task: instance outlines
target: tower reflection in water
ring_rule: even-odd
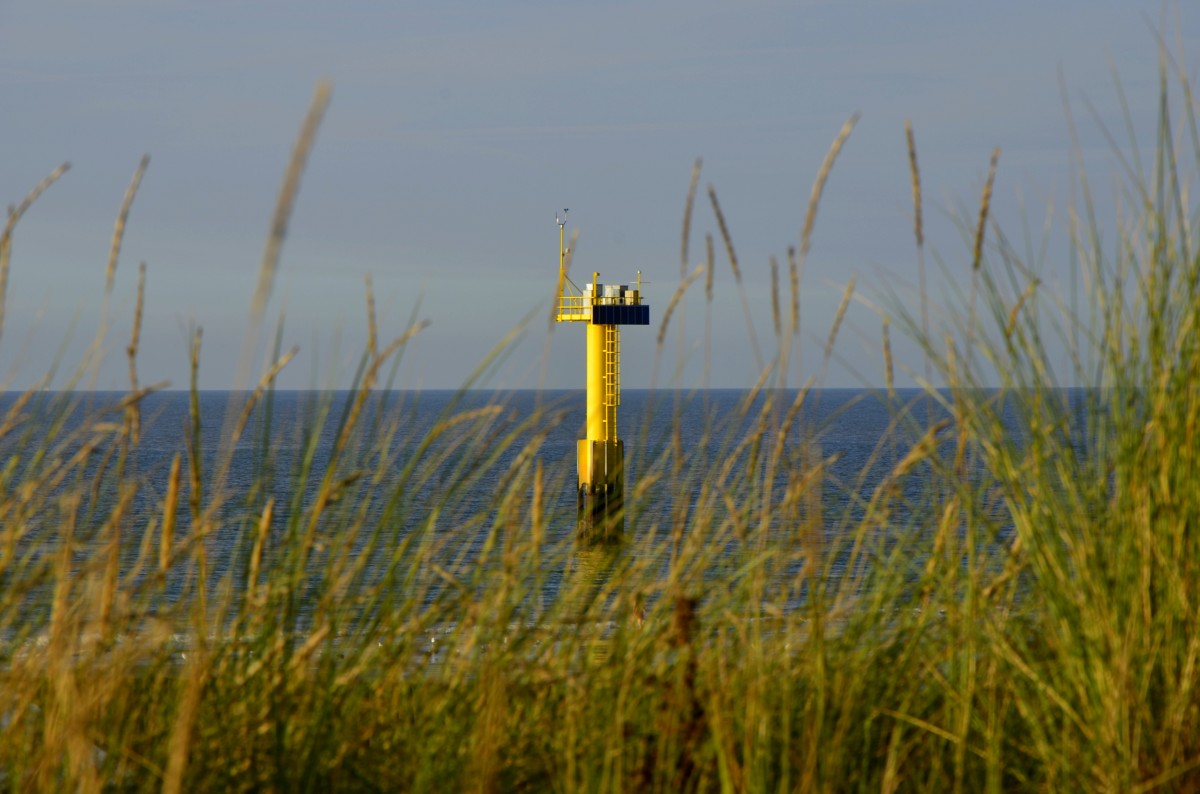
[[[601,536],[578,536],[565,573],[563,584],[565,618],[575,624],[581,642],[586,643],[589,660],[593,663],[603,663],[612,653],[614,636],[622,627],[629,628],[641,624],[642,614],[638,595],[628,590],[624,567],[628,551],[622,531]]]

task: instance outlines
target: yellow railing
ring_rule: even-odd
[[[637,305],[641,303],[639,293],[632,303],[628,303],[624,296],[594,298],[583,295],[574,295],[564,294],[559,297],[555,319],[559,321],[590,321],[592,316],[592,305]]]
[[[562,295],[559,299],[556,317],[556,321],[590,321],[592,300],[581,295]]]

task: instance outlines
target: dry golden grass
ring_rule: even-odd
[[[591,547],[569,531],[576,517],[554,497],[573,484],[543,465],[546,439],[566,413],[549,398],[527,412],[465,390],[421,430],[408,403],[385,409],[380,376],[423,326],[418,321],[388,345],[378,339],[372,283],[366,280],[367,353],[346,402],[321,395],[299,427],[270,426],[276,379],[295,353],[277,351],[209,450],[196,384],[202,334],[193,332],[190,413],[167,472],[144,478],[131,464],[144,440],[138,354],[146,269],[140,269],[129,348],[130,394],[88,409],[79,393],[9,395],[0,438],[0,780],[6,789],[311,790],[812,791],[1194,790],[1200,782],[1200,540],[1200,399],[1195,222],[1176,191],[1134,190],[1161,203],[1135,206],[1120,249],[1133,259],[1110,271],[1084,258],[1089,317],[1068,315],[1006,246],[983,246],[998,161],[993,155],[973,241],[969,306],[942,308],[967,335],[930,337],[928,306],[881,311],[888,431],[851,482],[823,449],[809,414],[857,288],[849,281],[827,333],[820,370],[797,391],[780,390],[799,323],[799,283],[824,185],[855,120],[850,119],[818,171],[798,248],[787,251],[792,310],[786,312],[777,259],[769,260],[775,351],[735,410],[700,432],[683,428],[683,406],[642,458],[627,493],[624,543]],[[303,168],[329,95],[319,88],[283,183],[251,313],[261,321]],[[704,274],[706,301],[713,301],[713,235],[706,235],[706,263],[686,268],[698,161],[685,204],[682,279],[661,313],[657,352],[686,293]],[[944,388],[913,394],[896,388],[892,327],[917,345]],[[1081,328],[1094,347],[1078,350],[1074,392],[1052,378],[1053,330]],[[229,477],[229,449],[253,437],[261,474],[249,483]],[[921,189],[913,131],[906,125],[918,263],[923,268]],[[1187,177],[1197,153],[1172,150],[1159,156],[1155,185]],[[16,222],[60,169],[11,212],[0,244],[0,287]],[[737,282],[743,274],[713,188],[709,201]],[[112,282],[124,224],[144,165],[122,204],[105,281]],[[282,461],[276,432],[306,451],[282,471],[287,488],[275,490]],[[226,559],[215,539],[234,538]]]

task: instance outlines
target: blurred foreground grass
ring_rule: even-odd
[[[1200,786],[1200,438],[1200,266],[1190,194],[1198,150],[1177,148],[1165,80],[1158,151],[1147,173],[1131,172],[1116,242],[1103,250],[1100,220],[1071,224],[1083,300],[1045,294],[1035,273],[988,220],[991,178],[981,202],[968,290],[961,305],[939,307],[959,332],[932,339],[928,306],[886,314],[882,340],[891,392],[890,328],[919,343],[931,384],[923,402],[889,402],[896,433],[878,440],[891,468],[881,481],[838,486],[860,497],[838,512],[822,502],[830,464],[796,420],[811,389],[780,393],[796,327],[799,278],[823,184],[854,120],[841,133],[819,173],[799,250],[789,256],[792,309],[777,286],[773,308],[779,353],[730,427],[750,421],[746,435],[715,427],[688,449],[678,441],[648,455],[628,489],[629,533],[623,545],[588,547],[550,532],[562,478],[549,476],[538,458],[545,428],[562,419],[552,405],[514,420],[501,408],[464,403],[401,447],[404,412],[379,412],[380,378],[418,327],[388,346],[372,337],[328,457],[314,454],[333,402],[314,405],[282,502],[273,489],[272,380],[291,355],[284,353],[237,406],[214,449],[205,449],[196,391],[184,448],[164,477],[149,482],[127,465],[140,443],[142,388],[136,371],[137,321],[129,347],[130,393],[77,423],[79,393],[15,397],[0,424],[0,779],[8,789],[321,790],[686,790],[807,791],[1194,790]],[[280,202],[253,311],[262,314],[299,177],[326,100],[322,89],[301,135]],[[442,519],[500,461],[506,474],[474,516],[449,528]],[[231,482],[228,451],[249,438],[261,460],[255,482]],[[0,242],[0,295],[16,221],[58,172],[12,212]],[[923,268],[920,174],[910,130],[918,257]],[[649,509],[648,494],[663,485],[681,495],[666,516]],[[108,273],[109,290],[124,224],[144,163],[121,209]],[[235,536],[232,558],[215,563],[214,538]],[[1183,129],[1195,131],[1195,106],[1184,82]],[[1072,403],[1061,384],[1086,386]],[[844,302],[825,354],[834,352]]]

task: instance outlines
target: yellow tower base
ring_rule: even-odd
[[[623,505],[624,479],[624,445],[622,440],[595,441],[581,438],[577,443],[578,475],[578,503],[580,531],[596,538],[618,537],[624,528]]]

